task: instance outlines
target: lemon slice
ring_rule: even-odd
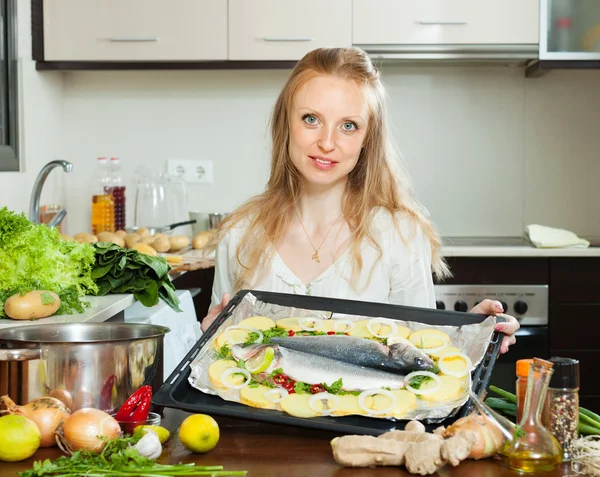
[[[248,371],[252,374],[256,374],[265,371],[269,367],[273,360],[275,353],[273,348],[269,346],[265,348],[250,358],[245,362],[245,366]]]

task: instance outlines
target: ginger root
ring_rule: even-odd
[[[455,466],[468,457],[475,443],[476,435],[472,432],[462,432],[445,440],[441,433],[426,433],[424,426],[409,423],[406,431],[390,431],[377,437],[371,436],[351,435],[335,438],[331,443],[335,460],[342,465],[354,467],[389,466],[399,466],[404,465],[410,473],[424,475],[432,474],[448,463]]]

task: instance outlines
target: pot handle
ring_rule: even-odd
[[[0,361],[21,361],[43,359],[47,359],[48,351],[47,349],[0,349]]]

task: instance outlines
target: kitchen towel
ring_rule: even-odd
[[[589,248],[590,242],[584,239],[579,238],[576,234],[570,231],[562,229],[549,227],[535,224],[525,226],[525,235],[536,248]]]

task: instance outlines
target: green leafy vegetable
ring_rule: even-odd
[[[160,464],[139,454],[132,446],[141,437],[135,435],[130,437],[123,437],[108,441],[104,449],[101,453],[85,451],[77,451],[70,456],[62,456],[55,460],[35,461],[31,470],[18,473],[19,477],[52,477],[109,476],[198,476],[202,475],[213,476],[245,476],[247,471],[225,471],[222,466],[197,466],[193,464],[184,464],[180,463],[172,465]]]
[[[214,352],[214,358],[217,359],[225,359],[230,357],[231,355],[231,350],[228,344],[224,345]]]
[[[0,318],[5,316],[3,305],[7,298],[17,293],[23,294],[33,290],[48,290],[57,294],[62,302],[55,314],[67,314],[75,312],[82,312],[87,304],[79,299],[85,295],[96,292],[97,287],[91,275],[92,268],[95,259],[94,250],[90,245],[61,239],[57,228],[48,226],[44,224],[34,225],[22,214],[16,214],[5,207],[0,210],[0,284]]]
[[[420,389],[421,385],[431,380],[432,378],[428,376],[420,375],[419,375],[410,380],[409,384],[412,388],[416,389]]]
[[[97,295],[103,296],[112,293],[132,293],[144,306],[151,307],[158,304],[160,298],[174,310],[181,311],[178,306],[180,301],[175,292],[175,288],[168,275],[170,267],[163,257],[153,257],[139,252],[133,249],[125,249],[113,243],[103,242],[94,244],[96,258],[91,277],[96,281],[98,288]]]
[[[55,299],[53,295],[50,292],[46,291],[40,295],[41,301],[43,305],[50,305],[54,304],[56,300]]]
[[[262,341],[259,343],[270,343],[270,338],[277,337],[288,336],[288,331],[282,328],[272,327],[272,328],[262,331],[263,337]],[[243,346],[254,344],[258,344],[257,341],[259,338],[259,334],[255,332],[249,332]]]

